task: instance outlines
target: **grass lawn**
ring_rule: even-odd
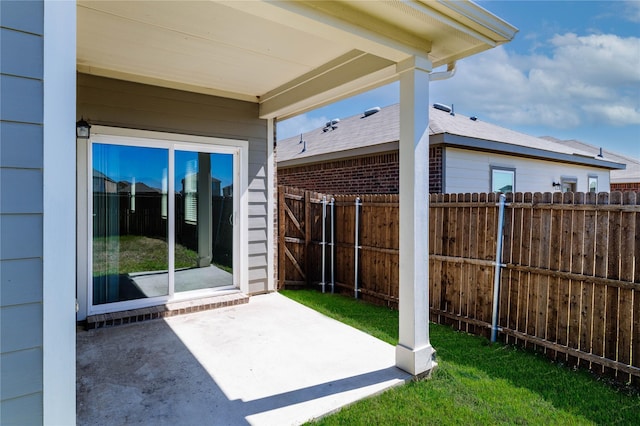
[[[160,238],[154,238],[143,236],[128,235],[124,236],[93,238],[93,275],[122,274],[151,271],[162,271],[168,269],[168,246],[166,241]],[[198,255],[195,251],[190,250],[179,244],[175,244],[175,268],[181,268],[196,267]]]
[[[319,421],[320,425],[430,425],[555,424],[571,425],[592,424],[613,425],[640,425],[640,397],[637,392],[623,391],[598,380],[585,371],[574,371],[561,365],[552,363],[544,356],[501,344],[491,344],[487,339],[455,331],[445,326],[430,324],[430,340],[437,352],[438,366],[430,379],[395,388],[375,397],[361,401]],[[393,345],[398,342],[398,312],[364,303],[344,296],[325,294],[309,290],[281,291],[286,296],[340,321],[362,330]]]

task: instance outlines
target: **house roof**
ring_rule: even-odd
[[[430,122],[429,127],[430,143],[475,150],[492,152],[578,164],[584,164],[611,169],[624,169],[624,165],[613,160],[597,158],[593,153],[554,141],[528,135],[460,114],[453,114],[431,107],[429,112]],[[361,114],[341,120],[335,129],[324,131],[322,127],[301,135],[307,145],[299,143],[301,137],[293,137],[278,142],[278,165],[283,167],[338,158],[362,155],[398,149],[399,131],[399,104],[380,109],[378,113],[365,117]]]
[[[285,118],[398,79],[397,65],[414,57],[426,58],[437,67],[508,42],[514,37],[517,29],[471,1],[440,1],[416,0],[411,2],[331,1],[112,1],[78,0],[77,5],[77,70],[83,73],[243,100],[259,104],[261,118]]]
[[[633,183],[640,182],[640,159],[629,157],[604,149],[602,149],[603,158],[620,163],[626,164],[626,169],[622,170],[611,170],[610,181],[612,183]],[[594,155],[598,155],[601,148],[578,140],[562,140],[549,136],[542,137],[567,146],[572,146],[578,149],[589,152]]]

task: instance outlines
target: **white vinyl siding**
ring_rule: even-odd
[[[588,192],[588,176],[594,176],[598,178],[598,191],[609,191],[609,170],[588,166],[584,166],[498,154],[452,148],[446,148],[444,171],[445,181],[444,179],[443,193],[491,192],[491,166],[516,170],[516,192],[552,192],[556,190],[551,183],[560,181],[562,176],[575,176],[577,180],[577,192]]]

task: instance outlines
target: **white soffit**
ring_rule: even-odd
[[[261,103],[261,116],[284,118],[369,89],[394,80],[397,76],[394,64],[413,56],[428,58],[435,67],[509,41],[517,30],[469,1],[272,1],[102,1],[80,0],[78,4],[77,62],[79,72]]]

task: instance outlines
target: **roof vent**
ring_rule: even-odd
[[[471,115],[470,120],[475,121],[477,121],[477,117],[476,116],[472,116]]]
[[[452,108],[446,105],[438,103],[434,103],[433,106],[436,109],[449,113],[452,111]]]
[[[599,148],[599,152],[598,156],[599,158],[603,158],[603,151],[602,147]]]
[[[329,129],[334,130],[338,127],[339,126],[337,126],[340,121],[341,120],[337,118],[335,119],[334,119],[325,123],[325,127],[323,128],[323,132],[327,132]]]
[[[372,107],[374,108],[370,108],[364,111],[364,117],[368,117],[376,113],[381,111],[381,108],[379,107]]]

